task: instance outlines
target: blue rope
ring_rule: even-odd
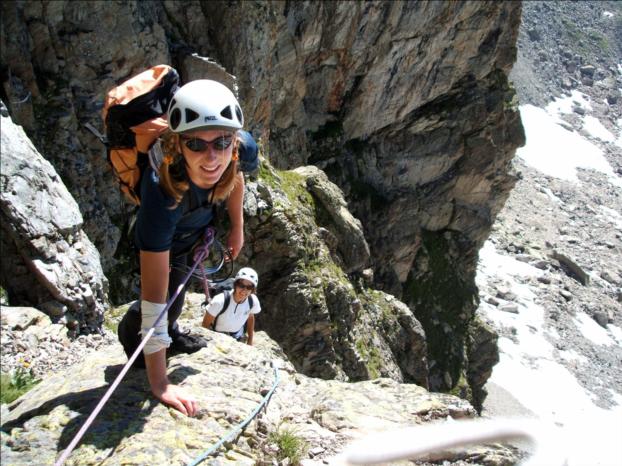
[[[226,442],[231,440],[249,424],[266,404],[276,389],[279,383],[279,373],[277,365],[273,361],[274,375],[275,377],[273,386],[268,393],[264,396],[262,400],[249,416],[230,431],[215,444],[200,455],[186,466],[196,466],[205,460]]]

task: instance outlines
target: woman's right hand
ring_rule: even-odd
[[[145,356],[147,375],[152,392],[155,397],[164,403],[191,417],[197,413],[198,407],[198,402],[181,387],[171,384],[168,379],[166,369],[165,349],[153,353]]]
[[[194,417],[198,411],[198,402],[182,388],[172,384],[168,383],[159,387],[152,387],[152,392],[154,396],[164,403],[176,409],[182,413],[190,417]]]

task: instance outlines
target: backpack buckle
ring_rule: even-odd
[[[108,139],[98,130],[89,122],[83,124],[83,126],[91,132],[95,137],[99,139],[102,144],[107,147],[108,147]]]

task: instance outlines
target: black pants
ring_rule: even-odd
[[[137,306],[131,306],[120,322],[118,328],[118,337],[128,358],[132,355],[142,340],[141,332],[141,323],[142,317],[140,311],[140,300]],[[171,268],[169,274],[168,297],[173,296],[179,286],[183,281],[193,263],[192,254],[189,253],[184,255],[175,257],[171,261]],[[167,316],[168,320],[168,334],[172,339],[178,331],[177,320],[182,312],[186,291],[185,285],[180,293],[168,310]],[[133,367],[145,368],[144,356],[142,352],[140,353],[135,361]]]

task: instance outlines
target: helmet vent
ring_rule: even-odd
[[[235,112],[238,120],[242,125],[243,123],[243,117],[242,112],[239,106],[237,104],[235,107]]]
[[[226,106],[221,112],[220,115],[230,120],[232,119],[232,115],[231,108],[230,106]]]
[[[178,127],[181,121],[181,112],[179,108],[174,108],[170,115],[169,122],[170,126],[173,131]]]
[[[195,119],[199,118],[199,114],[196,112],[188,108],[186,108],[185,111],[185,119],[186,123],[188,123],[195,120]]]

